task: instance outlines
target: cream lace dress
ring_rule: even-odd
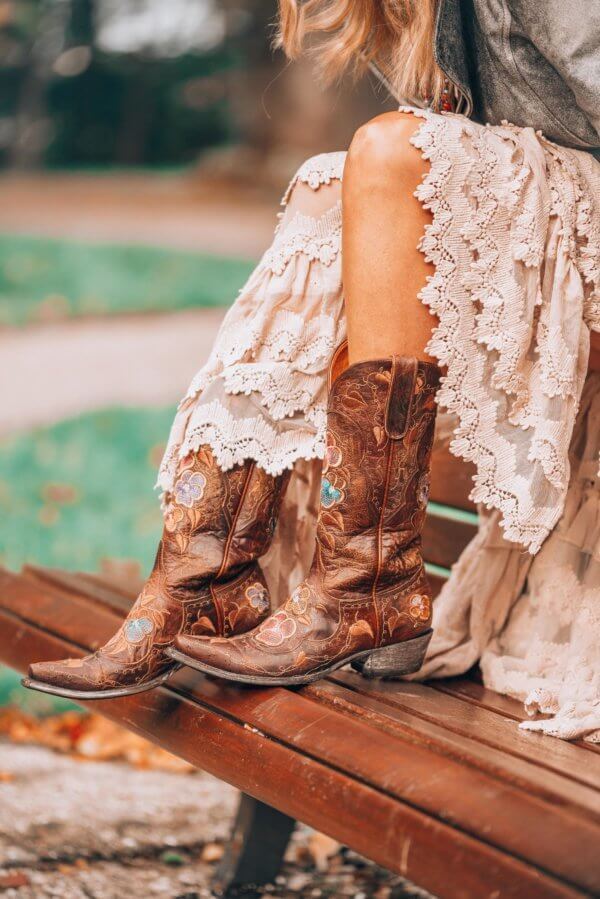
[[[462,673],[480,658],[487,687],[522,698],[530,715],[544,714],[521,725],[563,737],[600,741],[600,376],[586,378],[591,329],[600,331],[600,164],[588,154],[559,147],[532,130],[508,125],[483,127],[457,115],[410,110],[424,119],[413,140],[431,166],[416,194],[434,217],[419,247],[436,268],[421,296],[440,319],[428,349],[447,369],[440,395],[440,440],[451,425],[450,451],[476,465],[472,497],[483,508],[480,532],[458,562],[436,603],[435,632],[423,677]],[[301,580],[311,561],[324,441],[328,362],[345,335],[341,273],[341,187],[345,153],[313,157],[297,172],[284,199],[285,209],[272,244],[226,317],[209,360],[194,379],[176,415],[158,482],[163,492],[172,490],[177,459],[208,443],[224,469],[251,457],[272,474],[294,467],[274,544],[263,566],[276,597],[280,599]]]

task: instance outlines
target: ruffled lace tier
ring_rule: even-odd
[[[529,718],[519,726],[564,739],[582,739],[600,744],[600,483],[597,461],[600,450],[600,374],[591,374],[587,379],[570,449],[571,476],[564,511],[558,524],[536,557],[523,553],[520,547],[507,541],[501,532],[498,510],[483,514],[479,532],[464,552],[434,605],[434,634],[424,669],[418,678],[447,677],[463,673],[479,660],[486,687],[522,700]]]
[[[427,350],[448,368],[438,402],[457,418],[458,424],[450,447],[452,452],[477,466],[472,500],[499,511],[506,538],[536,553],[562,514],[569,478],[568,449],[587,369],[590,329],[600,330],[600,208],[600,165],[589,154],[557,147],[532,130],[507,125],[485,128],[456,115],[442,116],[418,110],[425,121],[412,140],[430,163],[430,170],[416,194],[434,218],[419,246],[436,271],[420,295],[440,320]]]
[[[327,368],[334,349],[345,337],[341,283],[341,206],[340,189],[345,153],[319,155],[303,165],[294,178],[282,202],[288,207],[276,232],[275,239],[226,316],[207,364],[195,377],[178,410],[157,482],[162,491],[172,490],[177,461],[204,444],[210,444],[220,466],[225,470],[251,457],[270,474],[278,474],[301,459],[310,460],[324,456]],[[319,196],[306,203],[306,197],[293,189],[302,184]]]

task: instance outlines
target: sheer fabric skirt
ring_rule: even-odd
[[[417,195],[433,216],[419,247],[436,269],[420,296],[440,320],[427,349],[448,370],[440,393],[440,440],[449,435],[450,451],[476,465],[472,498],[482,506],[482,528],[454,570],[436,605],[436,630],[424,675],[455,675],[481,658],[487,686],[523,698],[529,711],[550,716],[527,724],[567,738],[600,739],[600,376],[586,378],[591,330],[600,331],[600,164],[588,154],[558,147],[531,130],[508,125],[482,127],[460,116],[409,110],[424,119],[413,139],[430,166]],[[167,494],[173,489],[178,459],[208,443],[224,470],[250,457],[271,474],[294,468],[273,546],[263,566],[275,596],[281,600],[302,579],[311,561],[325,442],[327,372],[332,353],[345,336],[341,267],[341,190],[345,153],[333,153],[311,158],[296,174],[284,198],[284,210],[272,244],[226,316],[209,361],[195,377],[179,407],[159,475],[159,487]]]

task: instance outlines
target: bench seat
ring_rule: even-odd
[[[349,669],[299,690],[241,688],[182,670],[165,687],[129,698],[91,703],[90,707],[233,785],[281,814],[281,822],[303,821],[444,899],[567,897],[600,895],[600,753],[594,745],[566,742],[516,729],[523,712],[520,704],[483,688],[475,676],[429,683],[369,682]],[[31,661],[81,654],[97,648],[113,633],[133,597],[95,576],[29,568],[18,574],[0,571],[0,661],[24,673]]]

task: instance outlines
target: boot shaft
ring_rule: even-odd
[[[317,530],[317,553],[315,561],[320,567],[327,593],[348,597],[348,592],[363,593],[376,585],[379,590],[422,567],[420,545],[429,489],[429,468],[436,416],[435,396],[440,378],[439,366],[410,359],[396,357],[353,365],[337,378],[331,389],[328,410],[328,442],[324,466],[320,512]]]
[[[204,447],[183,462],[172,495],[167,497],[163,536],[158,550],[157,561],[166,573],[170,586],[193,590],[202,586],[195,575],[200,569],[202,583],[211,578],[235,577],[238,571],[264,554],[270,545],[290,473],[286,472],[276,477],[269,475],[250,460],[225,472],[220,469],[210,449]]]

